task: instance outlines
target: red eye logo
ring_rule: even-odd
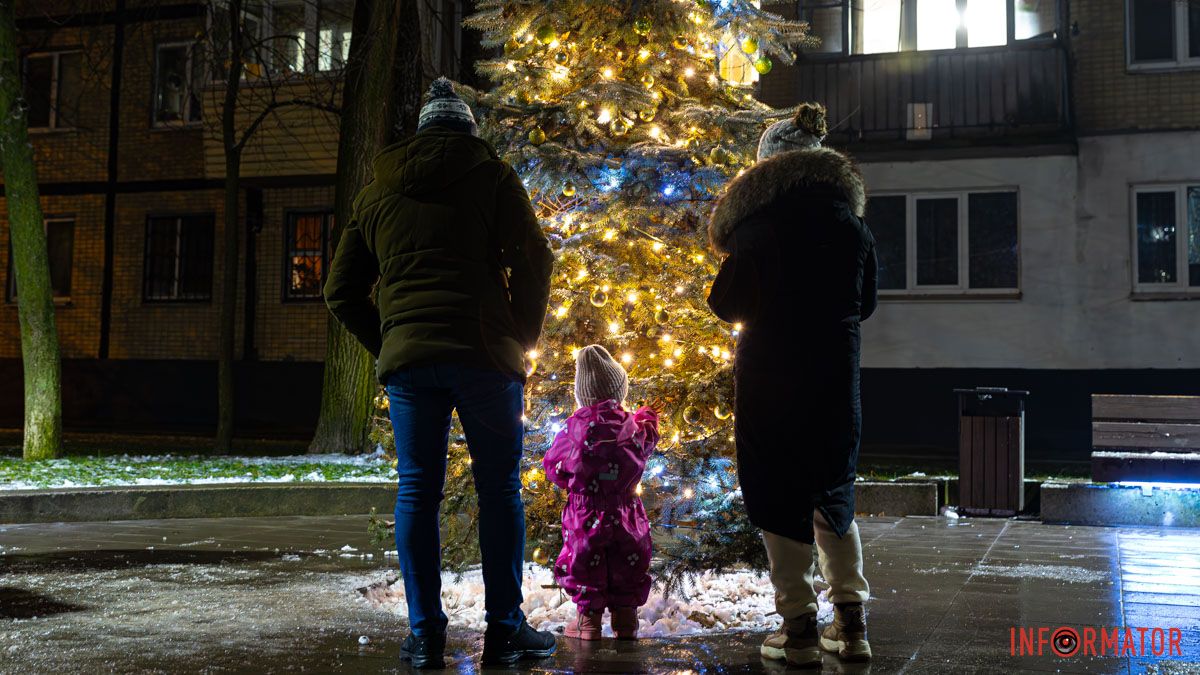
[[[1054,654],[1059,657],[1064,658],[1068,658],[1074,656],[1079,648],[1080,640],[1078,631],[1073,628],[1063,626],[1054,631],[1051,637],[1051,647]]]

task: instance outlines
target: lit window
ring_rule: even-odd
[[[24,96],[27,106],[28,126],[32,129],[71,129],[76,125],[81,92],[81,53],[76,51],[37,54],[26,57],[24,65]]]
[[[965,22],[967,30],[968,47],[978,47],[999,46],[1007,44],[1007,17],[1006,2],[1012,0],[968,0],[965,16]]]
[[[345,0],[332,1],[324,0],[319,5],[318,46],[318,71],[328,71],[342,68],[348,58],[352,32],[351,31],[353,8],[353,3]]]
[[[754,66],[754,61],[758,58],[759,52],[747,54],[742,48],[742,42],[739,35],[735,34],[731,29],[726,29],[722,35],[716,48],[718,63],[718,77],[733,85],[748,86],[752,85],[758,81],[759,75]],[[761,5],[761,0],[752,0],[756,7]]]
[[[1142,291],[1171,291],[1200,290],[1200,185],[1158,186],[1134,189],[1135,218],[1134,227],[1136,269],[1135,288]]]
[[[867,54],[896,52],[900,50],[901,38],[901,0],[864,0],[862,16],[862,52]]]
[[[69,298],[71,294],[72,266],[74,231],[75,221],[71,218],[45,218],[44,223],[52,293],[54,298],[63,299]],[[6,293],[8,301],[13,302],[17,301],[17,283],[10,238],[8,280]]]
[[[922,50],[954,49],[957,45],[957,33],[961,23],[961,18],[957,8],[956,0],[920,0],[917,4],[917,49]]]
[[[201,121],[201,105],[198,93],[202,82],[201,61],[196,55],[196,45],[189,43],[162,44],[156,47],[154,93],[154,124],[159,125],[194,123]]]
[[[326,263],[329,233],[332,227],[334,213],[330,211],[294,213],[288,215],[284,241],[285,248],[284,273],[284,300],[310,300],[321,299]]]
[[[306,13],[308,3],[303,0],[278,1],[272,9],[273,34],[276,40],[273,57],[276,71],[284,73],[300,73],[305,72],[310,32]]]

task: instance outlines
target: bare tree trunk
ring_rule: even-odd
[[[242,146],[238,139],[235,118],[244,64],[242,22],[242,0],[229,0],[228,7],[230,29],[228,59],[221,123],[223,148],[225,153],[223,266],[221,278],[218,359],[218,420],[214,451],[220,454],[228,454],[232,449],[235,397],[234,384],[234,367],[238,264],[241,232],[239,216],[240,170]]]
[[[358,0],[355,9],[352,45],[344,84],[339,143],[335,202],[336,224],[330,240],[336,245],[344,225],[350,220],[353,198],[371,179],[370,165],[374,156],[401,133],[398,125],[410,134],[415,128],[421,92],[421,68],[419,30],[416,0]],[[358,453],[366,450],[372,414],[371,403],[377,388],[372,357],[333,317],[329,319],[322,397],[318,425],[308,451],[315,453],[340,452]]]
[[[26,460],[51,458],[60,455],[62,429],[60,356],[45,231],[21,85],[17,56],[15,24],[12,1],[0,1],[0,158],[4,173],[4,189],[9,217],[13,259],[19,296],[18,307],[24,376],[24,428],[23,453]]]

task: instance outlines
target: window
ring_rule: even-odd
[[[715,50],[718,68],[718,77],[723,80],[733,85],[744,86],[751,86],[759,80],[759,74],[754,66],[754,61],[759,57],[759,51],[749,53],[743,50],[743,42],[738,34],[731,28],[726,28],[720,37]],[[757,7],[762,5],[760,0],[752,0],[752,4]]]
[[[333,225],[333,213],[329,211],[290,213],[287,218],[284,241],[284,300],[321,299],[328,252],[328,237]]]
[[[261,66],[267,55],[263,53],[266,47],[263,43],[265,18],[267,14],[267,7],[264,0],[244,0],[242,14],[243,47],[245,51],[245,76],[253,76],[261,74]],[[213,80],[225,81],[230,63],[228,48],[232,31],[230,21],[228,3],[221,1],[213,2],[210,29],[212,50]]]
[[[185,215],[181,216],[153,216],[148,218],[145,249],[143,296],[146,301],[210,301],[212,294],[214,222],[213,215]]]
[[[244,20],[245,40],[248,53],[247,76],[262,76],[264,67],[283,75],[311,72],[324,72],[340,70],[348,58],[352,32],[353,0],[245,0]],[[229,38],[229,22],[227,5],[219,2],[214,8],[212,20],[213,42],[219,53]],[[214,78],[223,79],[226,56],[218,53]]]
[[[44,223],[50,271],[52,293],[55,299],[66,299],[70,297],[71,290],[73,245],[75,221],[71,218],[45,218]],[[15,302],[17,298],[17,286],[11,241],[10,238],[9,255],[9,269],[6,293],[9,302]]]
[[[859,54],[891,53],[912,50],[938,50],[1003,46],[1013,39],[1021,40],[1056,35],[1059,0],[799,0],[799,17],[809,22],[812,34],[822,40],[812,53]]]
[[[160,44],[156,49],[154,91],[154,125],[159,126],[197,123],[201,121],[201,105],[199,93],[203,80],[201,68],[202,59],[198,58],[196,45],[189,43]]]
[[[1131,67],[1140,68],[1185,67],[1200,67],[1200,3],[1193,0],[1127,0],[1128,58]]]
[[[1019,288],[1018,204],[1016,191],[977,191],[958,193],[872,196],[868,201],[866,219],[876,241],[879,289],[884,294],[1010,295]]]
[[[37,54],[26,57],[24,67],[24,95],[27,106],[28,124],[31,129],[73,129],[78,121],[78,110],[81,93],[81,52],[74,51]]]
[[[1147,292],[1176,291],[1200,291],[1200,184],[1193,185],[1141,187],[1134,190],[1134,236],[1135,290]]]

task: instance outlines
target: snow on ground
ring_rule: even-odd
[[[323,482],[393,482],[395,474],[388,459],[379,447],[375,452],[362,455],[325,454],[266,457],[231,456],[215,457],[172,455],[126,455],[105,457],[89,456],[30,462],[0,459],[0,490],[27,490],[57,488],[258,483]]]
[[[774,630],[782,621],[775,611],[772,587],[766,575],[747,571],[736,571],[721,574],[703,573],[682,593],[667,598],[653,590],[647,604],[639,609],[640,637],[671,637],[740,630]],[[550,570],[529,565],[524,576],[523,591],[525,601],[523,606],[530,624],[540,630],[561,631],[575,614],[574,602],[558,588],[554,587]],[[459,577],[450,573],[443,574],[443,604],[452,627],[480,631],[485,629],[482,576],[477,567]],[[406,616],[403,584],[390,577],[388,581],[377,582],[363,589],[362,600],[369,606]],[[833,612],[824,590],[819,597],[819,621],[828,620]],[[605,623],[604,635],[611,638],[611,628]]]
[[[1021,579],[1028,579],[1032,578],[1062,581],[1068,583],[1090,583],[1103,582],[1109,580],[1109,573],[1077,566],[1021,563],[1013,565],[978,563],[968,568],[934,567],[915,570],[919,574],[943,574],[964,571],[972,575]]]

